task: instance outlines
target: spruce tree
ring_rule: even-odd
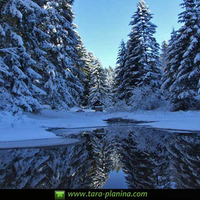
[[[126,64],[125,66],[126,70],[123,77],[124,78],[123,83],[123,87],[125,95],[125,99],[126,98],[128,102],[131,96],[131,105],[133,102],[133,96],[136,95],[133,89],[140,88],[142,92],[142,90],[147,87],[150,93],[156,93],[159,95],[161,72],[159,68],[159,45],[156,41],[154,35],[156,32],[156,26],[151,21],[153,17],[149,9],[144,0],[140,0],[140,1],[137,5],[137,10],[132,17],[134,19],[129,23],[132,27],[132,31],[129,35],[129,39],[127,43],[128,54]]]
[[[40,74],[39,67],[35,55],[40,51],[41,55],[45,53],[40,49],[40,44],[47,39],[48,35],[42,32],[39,27],[40,23],[40,19],[42,19],[44,15],[45,11],[32,1],[13,0],[8,2],[1,9],[1,14],[3,17],[1,21],[1,27],[3,27],[5,33],[4,42],[1,46],[1,55],[5,64],[9,69],[10,75],[9,79],[6,79],[6,88],[12,97],[11,108],[12,111],[17,111],[19,106],[22,110],[31,111],[38,111],[41,107],[38,96],[47,94],[42,89],[41,81],[42,77]]]
[[[0,90],[5,92],[0,94],[0,98],[6,94],[10,94],[9,101],[13,111],[20,109],[28,111],[38,111],[42,108],[42,104],[48,104],[53,108],[60,109],[62,108],[67,109],[72,106],[80,104],[83,91],[84,76],[82,68],[84,67],[85,62],[81,53],[82,43],[81,39],[76,30],[76,27],[73,23],[74,15],[72,11],[73,0],[57,0],[59,1],[33,0],[28,1],[22,0],[11,0],[7,2],[3,2],[1,9],[0,34],[2,39],[0,42],[0,60],[1,64],[0,71]]]
[[[49,78],[45,85],[45,87],[51,92],[48,92],[50,99],[54,100],[50,102],[54,108],[67,108],[71,107],[80,103],[80,97],[83,92],[83,85],[79,80],[80,74],[80,70],[78,66],[80,61],[78,55],[78,39],[73,22],[74,15],[71,8],[73,1],[69,0],[67,2],[63,0],[57,1],[50,1],[46,3],[44,7],[48,13],[49,21],[46,27],[47,33],[51,35],[50,41],[52,48],[50,48],[48,52],[49,58],[52,64],[49,67]],[[52,73],[56,81],[50,84],[52,77]],[[53,88],[50,87],[52,84]]]
[[[84,92],[84,104],[86,107],[89,103],[88,101],[90,90],[90,85],[92,77],[92,71],[94,67],[96,61],[96,57],[95,59],[93,52],[88,52],[86,56],[85,57],[85,66],[83,70],[84,74],[85,74],[85,78],[84,87],[85,87]]]
[[[0,110],[8,109],[9,105],[11,104],[12,96],[11,97],[9,90],[8,92],[8,87],[6,86],[8,82],[11,77],[9,76],[11,76],[10,72],[9,67],[5,64],[4,59],[5,52],[7,51],[9,52],[13,50],[12,48],[8,49],[2,48],[4,45],[6,41],[6,33],[2,26],[0,24],[0,39],[1,37],[0,44],[0,48],[1,46],[0,53],[0,99],[1,103],[0,106]]]
[[[173,110],[178,110],[182,109],[183,110],[199,108],[198,91],[199,76],[200,76],[199,64],[200,60],[199,56],[200,48],[200,42],[199,29],[200,31],[199,22],[199,16],[197,4],[197,1],[193,0],[184,0],[182,4],[181,4],[184,10],[179,16],[179,22],[184,24],[178,31],[178,37],[177,39],[179,56],[178,63],[178,67],[176,71],[173,75],[175,77],[175,81],[173,83],[170,88],[171,97],[171,101],[173,104]]]
[[[81,38],[78,34],[76,31],[78,40],[77,39],[78,45],[77,44],[76,48],[78,51],[77,58],[74,62],[78,64],[76,66],[78,70],[77,76],[83,88],[82,91],[83,91],[79,98],[79,102],[78,100],[79,105],[81,105],[85,106],[86,104],[86,99],[85,95],[86,85],[87,83],[86,76],[85,72],[87,67],[85,66],[88,64],[88,60],[87,59],[88,53]]]
[[[109,106],[113,105],[114,101],[113,102],[114,94],[114,69],[110,66],[107,68],[105,68],[106,80],[107,92],[107,96],[106,105]]]
[[[91,107],[97,101],[99,101],[105,104],[105,101],[107,97],[107,92],[106,79],[106,75],[101,63],[98,58],[97,58],[92,69],[91,76],[90,88],[88,101],[88,105]]]
[[[119,47],[117,60],[115,72],[114,88],[115,100],[116,102],[119,98],[121,100],[126,97],[126,94],[124,92],[124,84],[123,86],[124,75],[126,71],[125,65],[127,57],[127,50],[125,42],[122,40],[120,45]]]
[[[162,80],[162,84],[161,88],[164,95],[167,99],[170,99],[170,90],[172,85],[175,80],[176,79],[175,74],[178,69],[178,65],[180,58],[179,44],[177,41],[178,36],[178,32],[173,29],[172,33],[171,34],[171,39],[169,40],[168,49],[167,47],[168,51],[167,49],[168,54],[166,58],[167,60],[167,65],[164,71],[164,74]]]
[[[168,44],[166,40],[164,40],[161,46],[161,52],[160,57],[161,67],[162,71],[165,71],[166,68],[168,63],[167,56],[168,58]]]

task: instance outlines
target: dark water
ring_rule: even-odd
[[[200,188],[200,135],[196,134],[189,134],[173,133],[137,126],[112,125],[103,130],[93,131],[86,131],[80,134],[75,134],[65,135],[64,137],[80,138],[84,143],[78,145],[52,148],[0,150],[0,188],[21,188],[76,189],[85,189],[89,188],[94,189],[108,188],[111,189],[118,188],[143,189],[162,188],[166,189],[173,188]]]

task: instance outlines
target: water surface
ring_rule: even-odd
[[[166,189],[175,188],[179,189],[188,188],[200,188],[200,134],[173,133],[145,127],[120,124],[122,125],[110,125],[106,128],[101,128],[97,130],[92,130],[76,133],[64,131],[57,131],[64,137],[77,138],[85,142],[84,143],[70,146],[44,148],[0,150],[0,189],[4,188],[8,189],[15,188],[64,189],[122,189],[126,188],[133,189],[151,189],[162,188]]]

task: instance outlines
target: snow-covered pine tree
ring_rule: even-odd
[[[179,48],[178,47],[179,53],[178,68],[174,75],[175,76],[175,80],[170,88],[171,98],[173,105],[173,110],[183,110],[200,108],[200,102],[198,96],[198,91],[200,72],[199,66],[200,60],[200,37],[199,30],[200,32],[199,20],[199,16],[197,4],[198,1],[194,0],[184,0],[182,4],[181,4],[184,10],[179,16],[179,22],[184,24],[178,31],[178,36],[177,40]]]
[[[175,80],[176,79],[175,74],[178,69],[178,64],[181,56],[180,53],[181,53],[179,50],[179,45],[177,41],[178,35],[177,31],[175,31],[174,28],[171,34],[171,39],[169,40],[168,49],[168,54],[166,58],[167,60],[167,65],[164,71],[164,74],[162,80],[162,84],[161,89],[166,99],[170,99],[170,88]]]
[[[114,88],[114,97],[116,102],[119,98],[121,100],[125,98],[126,98],[126,94],[124,92],[124,84],[123,86],[124,75],[126,70],[125,65],[127,57],[127,50],[126,45],[124,41],[123,39],[119,47],[117,60],[116,65],[115,73]]]
[[[68,34],[68,50],[67,48],[68,54],[72,60],[72,67],[71,71],[74,76],[73,80],[70,80],[75,83],[75,85],[71,87],[70,92],[75,100],[76,104],[76,105],[80,105],[81,103],[84,90],[84,86],[85,76],[83,72],[84,67],[85,63],[84,59],[84,55],[86,51],[84,48],[82,40],[79,34],[76,29],[77,29],[77,24],[76,26],[73,22],[74,18],[73,10],[72,12],[72,7],[74,0],[68,0],[67,5],[68,13],[69,13],[67,17],[66,15],[66,19],[71,18],[72,20],[70,25],[68,29],[67,28]],[[70,52],[69,50],[70,48]]]
[[[75,27],[73,24],[73,20],[74,16],[71,7],[73,3],[73,0],[69,0],[65,1],[64,0],[52,1],[54,0],[46,2],[47,3],[43,6],[48,13],[49,20],[46,25],[46,29],[47,33],[51,35],[50,41],[52,48],[49,49],[48,54],[48,58],[52,64],[49,68],[49,78],[45,85],[45,86],[49,92],[47,93],[51,96],[47,97],[54,100],[50,102],[51,106],[58,109],[60,108],[64,108],[66,109],[72,106],[80,104],[80,97],[83,92],[83,86],[79,79],[82,73],[80,70],[80,63],[81,61],[78,55],[78,43],[79,45],[77,34],[75,31]],[[52,73],[55,77],[53,82]]]
[[[0,53],[2,66],[0,75],[1,79],[1,84],[4,84],[4,88],[1,86],[2,91],[6,91],[12,95],[14,107],[20,107],[24,110],[31,111],[36,111],[40,109],[42,104],[50,104],[52,108],[68,108],[75,105],[80,104],[80,98],[83,92],[84,75],[82,71],[84,64],[80,51],[81,45],[81,39],[75,29],[73,22],[74,15],[71,7],[74,0],[60,0],[56,1],[36,0],[11,0],[4,3],[1,9],[1,22],[0,35],[4,34],[4,41],[1,39]]]
[[[107,97],[107,92],[106,79],[106,75],[101,63],[98,58],[97,58],[93,66],[91,74],[90,91],[89,93],[88,104],[89,107],[93,106],[93,105],[96,101],[100,101],[105,104],[105,101]]]
[[[107,97],[106,104],[107,106],[111,106],[113,104],[114,92],[114,69],[110,66],[107,68],[105,68],[106,80],[107,92],[107,96],[108,98]]]
[[[9,68],[4,62],[5,50],[9,51],[10,50],[6,49],[3,48],[6,42],[6,34],[2,26],[0,24],[0,39],[1,37],[0,44],[0,48],[1,46],[0,53],[0,103],[0,110],[7,110],[8,108],[11,104],[12,97],[11,97],[9,92],[7,90],[7,86],[6,88],[7,83],[10,78],[10,75]]]
[[[167,56],[168,58],[168,44],[166,40],[164,40],[161,46],[161,52],[160,57],[161,67],[162,71],[165,71],[166,68],[168,63]]]
[[[88,52],[85,56],[85,65],[83,69],[84,75],[85,73],[84,92],[84,101],[83,105],[86,106],[88,105],[88,101],[90,90],[90,85],[92,77],[91,76],[92,71],[94,64],[95,66],[96,58],[94,56],[93,52]]]
[[[109,94],[113,94],[112,93],[114,82],[114,69],[110,66],[107,68],[105,68],[106,78],[106,85],[108,86]]]
[[[156,26],[151,22],[152,16],[149,9],[144,0],[140,0],[137,6],[137,10],[132,17],[134,19],[129,23],[132,27],[132,31],[129,35],[129,39],[127,43],[127,47],[128,51],[126,66],[125,65],[126,71],[124,74],[123,87],[125,95],[124,95],[128,102],[131,96],[130,104],[134,104],[134,94],[135,96],[134,90],[135,88],[143,90],[144,88],[148,88],[149,94],[158,94],[155,96],[159,96],[161,73],[159,66],[159,45],[156,41],[154,35],[156,32]],[[148,99],[147,94],[144,94],[144,98]]]
[[[85,96],[87,88],[87,76],[86,74],[88,73],[84,73],[87,71],[86,67],[87,69],[86,65],[88,65],[88,53],[85,46],[84,45],[82,40],[77,31],[78,44],[77,47],[78,52],[77,65],[76,65],[79,70],[78,71],[78,77],[80,82],[83,86],[84,90],[83,91],[83,95],[80,96],[80,100],[79,105],[87,106],[87,95]]]
[[[12,111],[17,111],[19,107],[27,111],[37,111],[42,107],[38,101],[40,95],[45,95],[45,92],[41,89],[41,85],[40,81],[42,77],[39,73],[39,67],[35,58],[36,52],[39,53],[44,54],[43,50],[39,51],[40,46],[39,43],[43,44],[42,43],[48,36],[39,29],[40,21],[43,17],[45,12],[37,4],[32,1],[14,0],[9,0],[1,9],[1,16],[3,16],[1,21],[1,25],[5,32],[5,43],[1,47],[3,54],[2,54],[4,63],[9,67],[10,74],[10,78],[7,82],[6,86],[8,91],[11,95],[13,99],[12,106]]]
[[[46,93],[43,86],[46,69],[46,65],[50,63],[49,62],[46,58],[47,53],[46,50],[46,46],[50,46],[48,42],[50,37],[47,33],[44,32],[43,27],[47,20],[47,14],[45,10],[36,3],[33,1],[29,3],[32,8],[32,12],[28,11],[24,12],[22,8],[24,7],[20,8],[23,15],[22,22],[23,22],[21,25],[20,30],[26,51],[29,56],[34,60],[35,64],[30,67],[27,66],[27,70],[26,73],[29,78],[28,83],[29,88],[32,95],[35,98],[42,104],[42,99],[46,97]],[[26,4],[26,1],[23,2]],[[40,1],[41,3],[44,1]]]

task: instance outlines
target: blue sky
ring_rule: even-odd
[[[127,42],[127,36],[131,30],[131,26],[129,26],[130,21],[132,16],[137,8],[136,6],[139,0],[75,0],[73,7],[74,12],[76,17],[74,23],[78,25],[78,31],[87,50],[93,52],[95,56],[99,58],[105,68],[109,66],[115,67],[119,44],[123,38]],[[172,29],[173,28],[177,29],[182,25],[177,23],[178,19],[178,14],[183,11],[179,5],[182,3],[182,0],[146,0],[146,2],[154,16],[152,22],[158,26],[156,35],[154,36],[157,38],[157,42],[161,44],[164,39],[169,40]]]

